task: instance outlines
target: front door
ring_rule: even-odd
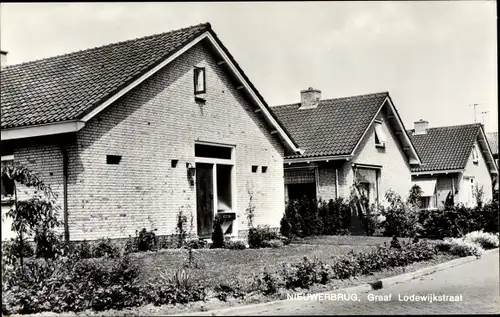
[[[211,238],[214,215],[213,188],[213,164],[196,163],[196,184],[197,206],[197,222],[198,236],[201,238]]]

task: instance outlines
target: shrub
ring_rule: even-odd
[[[221,220],[217,217],[216,217],[213,224],[212,241],[211,249],[212,248],[224,248],[224,244],[225,242],[221,224]]]
[[[242,250],[246,249],[246,245],[243,241],[239,240],[231,240],[225,243],[225,248],[235,250]]]
[[[155,250],[157,245],[157,241],[155,233],[151,230],[152,231],[147,231],[144,227],[139,233],[137,239],[137,247],[138,251],[150,251]]]
[[[133,253],[138,252],[137,239],[129,235],[129,237],[128,237],[124,247],[124,254],[127,255],[131,253]]]
[[[93,249],[92,253],[94,257],[107,257],[114,258],[119,256],[120,254],[119,248],[108,238],[109,239],[100,239],[97,243]]]
[[[391,267],[404,266],[416,262],[428,260],[432,259],[437,255],[433,245],[426,242],[419,242],[405,245],[400,248],[388,248],[384,246],[380,246],[369,252],[359,253],[352,251],[338,259],[332,266],[334,277],[338,279],[343,279],[363,274],[367,274]]]
[[[482,208],[468,208],[462,205],[448,207],[443,210],[432,211],[420,210],[419,222],[423,227],[423,235],[428,238],[435,239],[443,239],[447,237],[461,237],[470,232],[482,230],[486,232],[498,232],[499,209],[497,200],[494,200],[486,204],[483,204]]]
[[[184,215],[182,210],[181,208],[177,216],[176,235],[177,233],[177,248],[180,248],[185,245],[187,237],[187,232],[185,226],[187,222],[187,216]]]
[[[417,234],[418,213],[415,207],[403,202],[400,196],[392,190],[388,190],[385,195],[386,199],[390,205],[385,208],[381,208],[382,215],[386,217],[382,224],[384,228],[384,236],[413,237]]]
[[[271,240],[266,240],[262,241],[261,246],[261,247],[266,248],[280,248],[284,246],[284,244],[282,240],[280,239],[273,239]]]
[[[419,208],[421,207],[421,199],[423,192],[419,185],[416,184],[411,187],[407,200],[407,203],[411,205],[412,206]]]
[[[90,244],[85,240],[82,241],[84,242],[82,242],[75,247],[74,252],[78,258],[85,259],[91,258],[92,257],[92,253]]]
[[[187,246],[188,248],[197,249],[202,249],[207,248],[208,245],[206,240],[199,238],[201,239],[193,240],[189,240],[191,241],[187,242]]]
[[[10,239],[12,240],[2,243],[2,258],[6,259],[7,263],[13,264],[17,262],[21,255],[26,258],[34,255],[34,250],[30,243],[24,242],[22,248],[21,246],[19,238]]]
[[[291,236],[291,225],[287,218],[286,214],[284,214],[280,222],[280,234],[285,237],[290,238]]]
[[[215,286],[214,290],[216,293],[216,298],[217,298],[222,301],[226,301],[228,297],[237,298],[243,299],[245,297],[246,293],[238,284],[237,282],[233,283],[229,283],[223,282]]]
[[[445,243],[450,243],[449,253],[462,257],[474,255],[474,256],[479,257],[481,256],[484,250],[478,245],[469,241],[467,241],[461,238],[446,238]]]
[[[320,261],[315,258],[311,261],[305,256],[302,261],[297,263],[289,264],[284,264],[282,272],[284,282],[287,289],[304,288],[308,288],[312,285],[318,283],[326,283],[329,278],[330,269],[328,265],[324,264]]]
[[[396,236],[393,236],[393,238],[390,243],[390,247],[392,248],[401,249],[401,245],[399,241]]]
[[[478,245],[482,247],[484,249],[490,249],[499,247],[499,240],[498,236],[494,234],[481,231],[476,231],[468,233],[466,236],[465,234],[464,240]]]
[[[259,274],[261,275],[256,276],[255,279],[257,287],[258,291],[259,290],[266,295],[268,295],[276,293],[280,285],[279,278],[276,273],[272,273],[266,270],[265,270]]]
[[[360,213],[358,216],[361,222],[361,224],[366,235],[371,236],[374,234],[378,227],[377,215],[375,212],[375,208],[373,205],[371,208],[367,208],[365,213]]]
[[[260,225],[255,228],[251,228],[249,229],[248,238],[248,243],[250,248],[254,248],[255,249],[263,247],[262,245],[263,241],[268,241],[276,239],[280,239],[277,233],[273,230],[268,227],[270,226],[260,226]]]
[[[76,261],[60,259],[47,261],[38,259],[27,262],[24,268],[19,267],[12,269],[3,275],[2,294],[2,314],[27,313],[35,313],[45,311],[63,312],[90,309],[99,311],[112,308],[117,309],[151,303],[158,305],[180,303],[205,299],[204,288],[194,282],[187,271],[181,270],[162,276],[143,285],[136,283],[139,272],[138,267],[130,261],[128,256],[116,259],[92,259]]]
[[[174,249],[179,247],[178,235],[176,234],[172,234],[170,235],[165,235],[159,236],[157,237],[158,249]]]

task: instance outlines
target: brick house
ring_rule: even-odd
[[[384,203],[384,194],[390,188],[403,195],[411,188],[411,180],[410,167],[420,163],[419,157],[412,144],[388,92],[332,99],[321,100],[321,91],[311,88],[301,91],[301,103],[272,107],[273,111],[291,134],[304,152],[286,156],[284,162],[285,190],[286,200],[304,196],[328,200],[340,197],[349,197],[354,180],[358,181],[364,190],[371,203]]]
[[[481,124],[473,124],[428,128],[428,121],[421,120],[415,123],[414,129],[409,130],[410,137],[422,160],[422,166],[412,168],[412,181],[420,186],[423,191],[423,208],[430,209],[435,209],[443,207],[448,195],[453,195],[454,204],[462,203],[467,206],[475,206],[475,186],[484,188],[484,201],[492,199],[492,181],[499,173],[484,131]]]
[[[221,42],[210,25],[206,23],[174,31],[3,68],[1,74],[1,111],[2,163],[12,160],[25,164],[39,174],[59,195],[66,238],[72,241],[128,237],[142,228],[156,231],[157,235],[174,234],[179,212],[193,215],[195,232],[201,237],[210,237],[214,216],[219,213],[224,216],[223,228],[227,234],[237,235],[247,229],[246,209],[253,204],[255,208],[254,225],[265,224],[277,227],[284,211],[283,156],[301,152],[297,145],[271,111],[265,101]],[[2,183],[2,196],[12,195],[12,185]]]

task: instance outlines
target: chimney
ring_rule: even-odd
[[[426,134],[426,131],[428,127],[428,121],[426,121],[421,119],[418,121],[414,122],[414,135],[417,135]]]
[[[302,90],[301,93],[301,104],[299,109],[309,109],[316,108],[319,104],[321,97],[321,91],[317,89],[312,89],[314,88],[310,87],[306,90]]]
[[[7,67],[7,56],[8,52],[6,51],[0,50],[1,58],[1,62],[0,69],[3,69],[6,65]]]

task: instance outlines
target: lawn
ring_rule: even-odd
[[[371,250],[375,245],[390,241],[390,238],[353,236],[323,236],[321,237],[313,237],[301,240],[279,249],[250,249],[242,250],[208,249],[193,250],[196,261],[202,267],[190,270],[195,279],[208,286],[214,286],[222,282],[229,282],[235,278],[239,281],[252,281],[254,275],[265,269],[272,271],[280,268],[283,263],[299,262],[305,255],[311,259],[316,257],[324,262],[331,262],[335,256],[346,254],[350,251],[362,252]],[[134,258],[141,267],[141,279],[145,280],[158,275],[158,271],[172,270],[186,263],[188,258],[188,251],[177,250],[163,250],[152,253],[140,253],[134,254]]]

